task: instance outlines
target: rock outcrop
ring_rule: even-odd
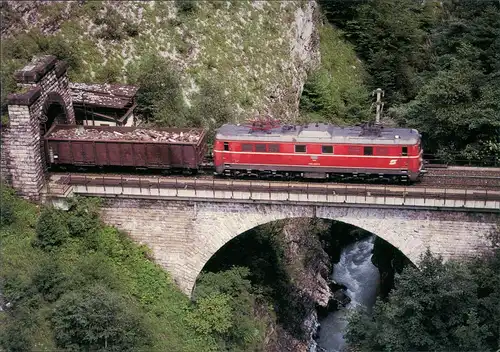
[[[206,80],[218,83],[223,88],[240,120],[257,113],[266,111],[285,120],[297,117],[299,100],[308,72],[319,64],[318,6],[315,0],[257,1],[109,1],[75,1],[59,2],[10,0],[2,2],[2,39],[13,38],[24,32],[33,31],[44,37],[56,36],[82,58],[80,68],[72,71],[71,82],[99,82],[107,79],[114,72],[120,82],[125,83],[138,63],[149,55],[159,55],[169,61],[180,72],[184,97],[189,106],[191,95],[199,90],[199,83]]]
[[[285,251],[286,267],[297,293],[295,297],[296,303],[304,308],[303,320],[300,325],[305,338],[300,340],[282,328],[278,327],[277,351],[307,352],[315,343],[314,339],[318,325],[317,308],[326,309],[332,298],[328,277],[331,272],[331,265],[329,256],[322,248],[318,234],[329,231],[330,222],[325,220],[304,218],[288,219],[283,227],[283,244]]]

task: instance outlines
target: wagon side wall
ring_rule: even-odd
[[[46,154],[48,164],[63,165],[104,166],[121,166],[145,168],[182,168],[197,169],[203,159],[205,148],[203,144],[195,145],[191,144],[155,143],[129,141],[57,140],[46,140],[47,149]]]
[[[209,146],[208,145],[208,134],[204,131],[203,134],[198,143],[196,146],[196,163],[199,167],[201,165],[204,159],[207,154]]]
[[[64,125],[55,125],[45,134],[46,157],[49,164],[56,165],[110,166],[124,166],[144,168],[181,168],[198,169],[205,155],[207,148],[206,142],[208,134],[203,130],[200,138],[197,143],[140,141],[136,140],[92,140],[50,137],[54,132],[61,129],[74,129],[76,126]],[[114,131],[122,133],[135,130],[136,127],[91,126],[92,129],[107,131]],[[166,131],[178,133],[191,131],[194,129],[172,128],[166,129],[155,129],[155,131]]]

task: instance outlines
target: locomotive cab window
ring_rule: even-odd
[[[255,147],[255,151],[258,152],[266,152],[266,145],[264,144],[256,144]]]
[[[364,155],[373,155],[373,147],[369,146],[365,146],[364,149]]]
[[[402,154],[400,155],[404,156],[407,156],[408,154],[408,148],[407,146],[403,146],[402,149]]]
[[[329,145],[323,145],[322,148],[322,153],[327,154],[333,154],[333,146]]]
[[[298,153],[305,153],[306,151],[306,145],[295,145],[295,152]]]
[[[229,146],[228,142],[224,142],[224,151],[229,151]]]

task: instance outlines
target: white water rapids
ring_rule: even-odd
[[[376,299],[379,282],[379,271],[371,262],[372,252],[375,236],[356,242],[345,247],[342,251],[339,263],[335,264],[332,277],[337,283],[345,285],[347,289],[345,293],[351,298],[351,301],[346,307],[331,313],[320,322],[321,328],[317,342],[318,350],[323,350],[329,352],[341,352],[346,345],[346,343],[343,337],[347,326],[347,317],[350,311],[358,307],[371,311]]]

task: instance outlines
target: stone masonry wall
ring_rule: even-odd
[[[17,105],[8,105],[9,116],[13,117],[10,121],[10,125],[3,142],[2,154],[6,157],[7,171],[13,186],[22,195],[30,199],[36,200],[43,185],[43,172],[40,153],[40,133],[37,121],[32,118],[30,113],[29,106]]]
[[[2,126],[2,130],[0,132],[0,179],[2,183],[11,184],[12,184],[11,176],[7,169],[7,158],[5,152],[4,154],[3,141],[6,135],[6,131],[4,126]]]
[[[341,221],[357,226],[373,233],[387,241],[403,252],[410,260],[416,263],[427,248],[445,258],[473,256],[489,247],[489,242],[485,237],[493,228],[498,215],[445,211],[428,211],[338,207],[331,206],[326,207],[229,203],[191,202],[179,202],[160,200],[115,198],[106,200],[102,210],[105,221],[129,233],[133,239],[150,247],[156,261],[169,272],[186,295],[191,293],[198,275],[209,258],[226,243],[238,235],[256,226],[279,219],[303,217],[317,217]]]
[[[2,147],[1,151],[3,172],[2,177],[12,185],[22,196],[34,200],[38,200],[44,183],[44,166],[41,147],[40,124],[45,121],[44,113],[53,98],[63,105],[66,115],[67,123],[74,123],[75,119],[69,88],[69,83],[67,75],[67,65],[63,62],[57,61],[56,57],[48,55],[36,58],[29,64],[15,74],[19,87],[25,91],[21,93],[9,94],[8,99],[9,126],[2,131]]]

